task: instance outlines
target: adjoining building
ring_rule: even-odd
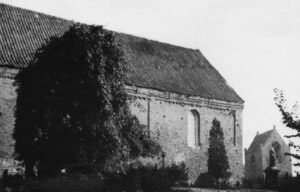
[[[257,133],[250,146],[247,150],[245,147],[245,178],[253,184],[257,184],[260,185],[264,184],[265,180],[265,170],[271,166],[276,168],[279,172],[278,177],[279,181],[284,178],[292,176],[292,164],[290,156],[285,155],[285,153],[290,153],[290,147],[287,145],[279,134],[274,125],[274,128],[261,134]]]
[[[165,159],[166,164],[185,162],[189,170],[190,181],[195,181],[200,173],[207,172],[207,153],[209,132],[214,118],[220,121],[224,132],[225,144],[232,174],[230,181],[234,182],[241,181],[243,172],[242,147],[242,115],[244,102],[219,73],[208,61],[199,50],[190,49],[146,39],[126,34],[114,32],[124,54],[127,65],[127,72],[126,87],[127,93],[136,98],[136,102],[131,105],[132,112],[138,117],[140,121],[148,127],[152,136],[158,140],[166,154]],[[11,157],[12,145],[11,133],[14,127],[14,113],[17,95],[13,84],[16,74],[21,70],[27,67],[37,49],[52,36],[61,36],[75,22],[0,3],[0,110],[1,114],[0,118],[1,134],[8,138],[2,151],[7,151],[5,157]]]

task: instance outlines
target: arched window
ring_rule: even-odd
[[[188,114],[188,146],[192,147],[199,146],[200,144],[200,117],[199,113],[195,110],[190,110]]]

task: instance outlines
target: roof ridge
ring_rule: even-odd
[[[257,135],[258,136],[268,133],[273,131],[273,129],[269,129],[271,130],[268,130],[264,132]]]
[[[254,151],[256,151],[260,145],[265,144],[265,143],[267,139],[274,130],[272,129],[270,130],[268,130],[262,133],[255,135],[255,136],[252,141],[247,151],[249,152]]]
[[[131,36],[135,38],[138,38],[144,40],[150,41],[156,43],[158,43],[174,47],[179,48],[195,51],[196,51],[202,54],[200,50],[199,49],[195,49],[179,45],[172,44],[168,42],[163,42],[159,40],[152,39],[145,37],[135,35],[130,33],[117,31],[109,30],[110,31],[114,33],[117,33],[122,35]]]

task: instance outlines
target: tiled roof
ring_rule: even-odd
[[[225,80],[219,73],[206,59],[199,50],[195,50],[172,45],[130,35],[121,33],[115,33],[117,39],[120,43],[128,65],[128,75],[127,84],[145,88],[149,88],[188,95],[199,96],[205,98],[240,103],[244,102],[231,87],[227,84]],[[52,36],[61,36],[75,22],[24,9],[0,3],[0,66],[4,66],[14,68],[26,68],[36,50]]]
[[[260,134],[256,135],[247,151],[250,152],[257,151],[262,143],[262,146],[267,140],[272,133],[273,131],[273,129],[270,130]]]

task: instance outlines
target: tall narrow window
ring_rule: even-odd
[[[233,144],[236,145],[236,111],[233,111]]]
[[[199,113],[195,110],[190,110],[188,116],[188,146],[192,147],[199,146],[200,144],[200,118]]]
[[[256,164],[255,160],[256,162],[255,157],[253,154],[250,156],[250,164],[251,166],[255,166],[255,162]]]

